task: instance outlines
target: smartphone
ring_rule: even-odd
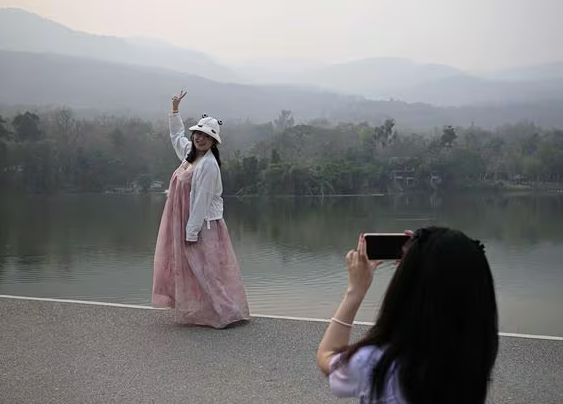
[[[403,254],[403,247],[411,237],[403,233],[365,233],[364,235],[366,242],[366,251],[369,260],[396,260],[401,258]]]

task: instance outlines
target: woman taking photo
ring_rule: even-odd
[[[358,397],[361,403],[410,404],[485,404],[492,369],[498,352],[497,307],[493,279],[483,246],[480,242],[469,238],[461,232],[446,228],[431,227],[417,230],[404,248],[404,253],[385,294],[375,325],[357,343],[349,344],[350,333],[355,316],[372,281],[373,270],[379,263],[369,263],[366,253],[365,239],[360,235],[357,249],[349,252],[346,258],[349,275],[349,284],[343,300],[328,327],[317,351],[317,363],[323,373],[328,376],[332,392],[338,397]]]
[[[152,301],[154,307],[168,307],[173,309],[175,323],[223,328],[233,323],[250,319],[247,300],[237,260],[223,216],[222,183],[220,170],[221,162],[217,145],[221,143],[220,131],[221,121],[205,115],[197,124],[189,128],[190,138],[185,137],[185,128],[179,113],[179,106],[186,93],[182,92],[172,98],[172,111],[169,117],[170,135],[173,147],[181,163],[172,176],[158,234],[154,262]]]

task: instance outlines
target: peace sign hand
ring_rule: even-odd
[[[172,99],[172,107],[173,111],[178,111],[179,106],[181,101],[187,93],[187,92],[182,90],[179,94],[173,96]]]
[[[366,293],[370,286],[373,278],[373,270],[383,262],[381,261],[376,261],[370,262],[367,255],[365,238],[362,233],[359,237],[357,249],[349,251],[346,257],[346,262],[349,274],[348,279],[348,290],[364,294]]]

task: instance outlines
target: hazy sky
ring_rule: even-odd
[[[552,61],[563,61],[563,0],[198,0],[0,0],[0,7],[6,6],[26,9],[75,29],[94,33],[121,36],[140,36],[161,39],[183,47],[206,52],[220,60],[236,62],[258,59],[285,58],[332,62],[342,62],[362,58],[387,56],[411,58],[421,62],[443,63],[466,69],[484,69],[542,63]]]

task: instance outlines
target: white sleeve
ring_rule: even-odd
[[[329,382],[332,393],[338,397],[361,397],[369,390],[371,383],[370,376],[375,363],[373,355],[377,348],[373,347],[364,347],[354,354],[348,363],[336,367],[336,364],[342,354],[335,354],[330,362],[329,367],[330,371],[329,378]]]
[[[191,148],[191,142],[185,135],[185,127],[179,113],[172,113],[169,117],[170,138],[175,151],[177,155],[180,160],[184,160]]]
[[[217,182],[219,178],[220,172],[216,164],[209,161],[202,161],[201,172],[195,177],[191,187],[194,187],[194,198],[188,221],[186,225],[186,241],[197,241],[198,235],[202,228],[205,217],[215,192]]]

